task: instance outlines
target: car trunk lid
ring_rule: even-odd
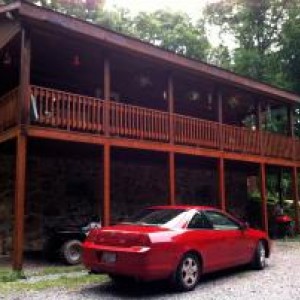
[[[95,240],[95,244],[102,245],[123,247],[144,246],[149,246],[151,242],[149,236],[150,234],[158,232],[168,231],[168,229],[157,226],[149,226],[130,224],[121,224],[113,226],[104,228],[98,231],[97,236]]]

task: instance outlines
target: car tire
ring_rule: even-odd
[[[75,265],[81,263],[81,254],[82,250],[81,243],[79,240],[69,240],[64,243],[61,248],[61,257],[66,264],[71,265]]]
[[[253,269],[258,270],[263,270],[266,266],[266,247],[263,241],[259,241],[255,249],[255,251],[253,255],[252,263],[251,264]]]
[[[194,289],[199,281],[202,271],[202,269],[200,261],[197,255],[193,253],[186,253],[182,258],[177,268],[173,277],[173,284],[178,291],[190,291]]]

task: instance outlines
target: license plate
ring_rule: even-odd
[[[111,252],[104,252],[102,253],[101,262],[109,264],[112,264],[116,262],[116,254]]]

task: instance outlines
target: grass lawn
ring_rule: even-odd
[[[82,266],[66,267],[48,267],[38,271],[33,272],[29,272],[30,276],[26,272],[17,272],[7,268],[0,268],[0,295],[6,295],[12,293],[19,293],[29,291],[39,291],[44,289],[57,288],[71,289],[78,288],[85,285],[95,284],[107,281],[107,276],[103,275],[90,275],[85,272]],[[52,279],[50,275],[56,275]]]

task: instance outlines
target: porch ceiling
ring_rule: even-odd
[[[167,64],[170,70],[178,69],[181,70],[187,70],[196,74],[200,74],[216,81],[274,98],[283,101],[300,103],[300,96],[248,78],[243,77],[215,66],[183,57],[138,40],[103,28],[50,10],[33,5],[23,1],[19,1],[9,5],[0,7],[0,14],[16,10],[23,21],[26,21],[34,27],[42,28],[53,31],[54,30],[76,36],[82,39],[93,40],[102,44],[108,47],[132,53],[134,55],[142,56],[154,61]]]

